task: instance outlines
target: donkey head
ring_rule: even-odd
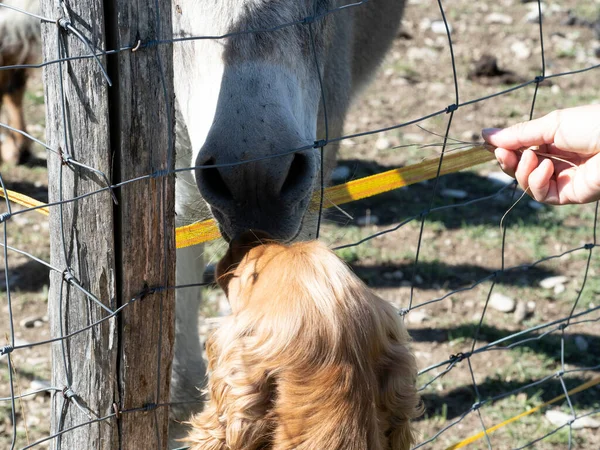
[[[314,226],[314,220],[307,211],[315,187],[319,187],[320,156],[313,143],[319,138],[318,121],[321,105],[321,79],[332,33],[332,24],[328,17],[284,27],[279,26],[321,14],[334,6],[335,0],[202,0],[198,1],[180,1],[175,10],[176,29],[181,30],[181,36],[228,36],[215,39],[195,39],[175,45],[176,91],[180,109],[188,130],[193,153],[192,162],[197,168],[194,173],[197,186],[218,222],[224,237],[229,240],[247,229],[263,230],[279,240],[291,240]]]

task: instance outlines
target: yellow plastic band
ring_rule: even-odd
[[[342,184],[326,188],[324,194],[326,201],[323,207],[328,208],[335,205],[339,205],[366,198],[434,178],[437,174],[439,163],[439,158],[432,158],[417,164],[395,169]],[[445,155],[440,172],[440,175],[456,172],[495,159],[487,146],[483,145],[459,152],[451,152]],[[177,248],[184,248],[217,239],[221,236],[216,222],[212,219],[176,228],[176,242]],[[44,204],[21,194],[7,190],[7,199],[26,207],[36,207]],[[320,201],[320,192],[315,192],[310,207],[313,211],[318,208]],[[35,210],[45,215],[49,214],[48,207]],[[0,195],[6,196],[0,188]]]
[[[447,448],[446,450],[454,450],[462,448],[483,438],[486,433],[491,433],[509,424],[534,413],[542,409],[567,397],[564,393],[548,401],[518,415],[508,419],[501,423],[487,429],[485,433],[481,432],[466,439]],[[597,377],[569,391],[568,394],[570,396],[600,384],[600,377]]]
[[[36,200],[32,198],[22,194],[7,189],[6,192],[0,188],[0,197],[7,198],[11,201],[27,208],[40,207],[36,211],[46,216],[50,215],[49,214],[49,210],[45,203]]]

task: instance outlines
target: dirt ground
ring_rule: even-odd
[[[587,250],[583,249],[531,266],[535,262],[594,242],[595,205],[550,208],[523,198],[505,218],[506,236],[502,246],[501,219],[520,195],[509,189],[490,199],[466,205],[461,204],[497,193],[504,183],[494,162],[476,168],[343,206],[343,211],[330,210],[324,218],[323,237],[332,247],[352,243],[386,230],[394,231],[338,252],[371,287],[400,308],[413,308],[406,316],[422,376],[418,378],[427,412],[415,425],[425,449],[444,449],[470,436],[538,406],[600,375],[600,300],[598,249]],[[481,128],[504,126],[530,118],[535,84],[478,102],[468,102],[497,93],[542,74],[542,57],[539,26],[535,20],[538,2],[511,0],[476,2],[464,0],[443,3],[451,32],[458,89],[457,102],[448,37],[439,30],[441,17],[438,2],[431,0],[410,0],[402,28],[377,77],[353,107],[345,130],[346,135],[381,129],[441,111],[458,102],[448,135],[453,139],[446,152],[480,140]],[[341,141],[339,182],[410,164],[438,155],[450,115],[443,113],[414,125]],[[600,1],[570,1],[542,2],[545,76],[555,75],[600,64]],[[26,257],[11,252],[8,262],[16,338],[20,344],[49,338],[47,315],[48,271]],[[533,116],[538,117],[554,109],[599,101],[599,69],[544,80],[537,92]],[[519,448],[558,429],[545,415],[548,410],[570,413],[569,402],[563,399],[488,434],[492,449]],[[49,232],[46,220],[31,213],[11,218],[7,226],[7,244],[49,260]],[[48,345],[13,352],[16,393],[30,391],[51,380]],[[34,161],[23,167],[0,167],[7,188],[47,201],[47,181],[44,150],[36,146]],[[17,402],[18,448],[48,434],[50,396],[42,394]],[[543,450],[569,448],[590,449],[600,449],[600,431],[588,426],[579,429],[564,427],[530,447]],[[43,91],[38,73],[29,87],[26,109],[32,135],[44,139]],[[600,410],[600,385],[569,397],[577,416]],[[7,448],[12,434],[10,402],[0,401],[0,448]],[[540,328],[457,362],[443,375],[449,364],[440,363],[533,327]],[[9,329],[6,293],[2,287],[0,309],[1,346],[8,340]],[[487,304],[489,293],[505,295],[504,304],[513,302],[516,312],[502,312]],[[6,358],[0,358],[0,397],[9,396]],[[223,294],[208,288],[206,311],[215,312]],[[542,288],[540,282],[554,276],[564,276],[558,287]],[[209,261],[223,251],[222,242],[208,246]],[[559,326],[572,312],[581,315],[562,331]],[[455,205],[426,215],[422,229],[419,214],[424,210]],[[485,436],[467,448],[489,448]],[[504,263],[505,268],[524,266],[494,276]],[[553,375],[564,369],[563,383]],[[477,402],[483,402],[480,408],[465,415]],[[600,421],[597,413],[589,418]]]

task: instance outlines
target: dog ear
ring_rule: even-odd
[[[228,286],[233,276],[233,272],[248,252],[254,248],[265,243],[274,241],[272,237],[267,233],[262,231],[257,231],[249,230],[234,238],[231,242],[227,252],[217,265],[215,273],[216,280],[220,287],[228,294]]]

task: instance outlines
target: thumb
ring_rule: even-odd
[[[494,128],[482,129],[482,136],[486,142],[497,147],[513,150],[537,145],[550,144],[554,143],[555,134],[559,126],[559,113],[556,111],[537,119],[520,123],[504,129]]]

